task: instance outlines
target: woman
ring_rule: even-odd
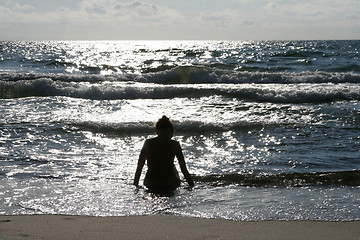
[[[147,164],[148,170],[145,177],[144,184],[146,187],[152,190],[159,190],[174,189],[180,186],[180,180],[179,175],[174,164],[174,159],[176,155],[182,172],[186,180],[191,187],[195,185],[187,169],[184,157],[179,142],[171,139],[174,133],[174,128],[169,118],[163,116],[155,125],[157,137],[146,140],[140,154],[134,180],[134,185],[138,186],[141,173],[144,165],[147,159]]]

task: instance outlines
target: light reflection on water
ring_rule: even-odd
[[[0,156],[0,214],[47,213],[111,216],[152,214],[156,213],[203,217],[214,217],[243,220],[300,219],[353,220],[359,219],[359,137],[359,94],[357,53],[358,41],[240,42],[195,42],[174,41],[162,42],[5,42],[0,53],[6,61],[1,61]],[[137,190],[132,184],[138,156],[145,139],[154,136],[153,123],[164,114],[174,119],[175,139],[181,142],[189,169],[197,181],[196,187],[190,192],[184,185],[170,197],[153,194],[142,188]],[[337,58],[336,65],[331,59],[335,54]]]
[[[352,213],[347,210],[351,204],[360,204],[356,197],[358,189],[354,188],[321,188],[316,187],[300,188],[251,188],[238,186],[218,187],[210,187],[200,184],[191,191],[181,188],[172,196],[163,196],[149,193],[144,189],[137,190],[123,179],[99,179],[95,180],[81,179],[74,181],[67,181],[65,186],[59,181],[50,181],[46,179],[41,179],[30,183],[26,189],[17,191],[16,183],[9,180],[7,184],[13,184],[14,193],[5,192],[1,201],[5,208],[1,211],[10,212],[6,208],[12,209],[10,214],[67,214],[101,216],[147,215],[152,214],[170,214],[186,216],[243,220],[269,220],[273,219],[300,220],[319,220],[324,219],[341,220],[354,219]],[[344,198],[336,197],[339,191],[343,194]],[[10,206],[13,202],[18,202],[19,207]]]
[[[18,122],[2,130],[2,157],[8,159],[0,165],[2,174],[0,200],[2,207],[0,214],[30,214],[37,213],[93,215],[98,216],[113,216],[155,214],[172,214],[186,216],[223,218],[241,220],[297,219],[353,220],[359,218],[350,212],[359,197],[358,187],[286,186],[250,187],[235,183],[228,183],[199,181],[191,192],[183,186],[172,196],[160,196],[149,193],[144,189],[136,190],[132,183],[138,155],[145,139],[154,136],[153,122],[164,113],[174,119],[176,131],[175,139],[181,142],[189,169],[198,179],[216,174],[219,176],[233,174],[267,175],[292,172],[325,171],[353,168],[357,163],[351,161],[337,162],[338,155],[351,157],[352,150],[347,153],[328,149],[332,141],[339,141],[334,133],[330,139],[323,134],[332,135],[331,131],[346,131],[341,128],[329,128],[343,122],[352,123],[357,115],[353,112],[353,117],[341,116],[334,118],[335,112],[332,105],[321,105],[266,103],[252,103],[236,99],[215,96],[198,98],[103,100],[76,99],[65,97],[49,97],[38,99],[31,98],[6,100],[3,109],[5,123]],[[339,148],[356,149],[356,136],[348,136]],[[336,108],[349,108],[349,106],[339,104]],[[338,196],[347,196],[343,200]],[[344,132],[339,136],[347,136]],[[33,110],[35,104],[38,110]]]
[[[179,66],[221,64],[235,70],[259,69],[265,69],[269,71],[279,68],[279,70],[290,69],[295,72],[310,71],[329,68],[329,57],[335,55],[337,60],[336,66],[356,60],[358,55],[356,41],[345,41],[341,43],[321,41],[299,41],[295,42],[289,41],[264,41],[260,42],[252,41],[248,42],[240,41],[69,41],[63,42],[59,41],[43,42],[19,42],[3,42],[4,57],[12,60],[16,55],[15,60],[22,60],[26,58],[26,62],[22,61],[23,69],[34,71],[53,72],[79,74],[97,74],[104,75],[116,73],[121,74],[133,73],[138,74],[148,71],[152,71],[158,67],[165,69],[171,66]],[[292,58],[289,54],[300,53]],[[48,63],[44,70],[43,62]],[[319,57],[319,53],[323,53],[323,57]]]
[[[195,173],[254,171],[259,164],[262,171],[268,162],[276,163],[276,158],[282,158],[282,154],[292,152],[296,157],[296,151],[306,151],[306,148],[295,148],[296,144],[309,145],[323,136],[321,129],[321,124],[331,124],[336,121],[329,121],[334,113],[324,111],[328,106],[319,106],[260,103],[256,105],[241,101],[228,101],[220,106],[218,97],[196,99],[180,98],[163,100],[159,99],[116,100],[102,101],[59,97],[36,100],[38,105],[37,112],[33,110],[33,98],[8,101],[8,107],[4,104],[4,119],[20,120],[21,124],[13,125],[9,128],[4,130],[8,134],[1,137],[3,142],[12,141],[11,149],[1,150],[9,156],[16,155],[29,160],[54,162],[59,161],[67,161],[66,165],[74,169],[85,162],[97,161],[101,162],[118,161],[133,166],[145,138],[154,135],[153,124],[155,116],[161,116],[165,111],[173,119],[176,129],[176,138],[181,142],[189,162]],[[285,160],[301,167],[303,160],[293,159]],[[275,171],[284,171],[283,167],[280,163],[277,170],[275,165],[269,166]],[[295,136],[292,130],[292,124],[298,127]],[[314,125],[309,128],[302,128],[307,124]],[[56,171],[50,174],[59,175]],[[349,143],[354,138],[349,137]],[[160,110],[157,106],[164,106]],[[195,113],[202,113],[198,117]]]

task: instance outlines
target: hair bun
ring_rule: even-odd
[[[165,129],[170,130],[171,134],[172,133],[174,132],[174,128],[170,119],[164,115],[163,115],[161,119],[159,119],[155,125],[155,128],[158,130]]]

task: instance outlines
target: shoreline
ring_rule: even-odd
[[[166,215],[125,216],[111,217],[79,216],[67,215],[0,215],[0,240],[19,239],[135,239],[271,239],[313,239],[322,240],[335,239],[360,240],[360,221],[337,222],[331,221],[240,221],[216,219],[186,217]]]

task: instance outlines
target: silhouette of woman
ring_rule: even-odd
[[[163,116],[155,125],[157,137],[146,140],[140,153],[140,154],[134,180],[134,185],[138,186],[141,173],[144,165],[147,159],[147,164],[148,170],[145,176],[144,185],[151,190],[169,190],[174,189],[180,186],[180,180],[178,172],[174,164],[174,158],[176,156],[183,174],[190,187],[194,186],[194,183],[187,169],[185,161],[180,144],[176,141],[171,139],[174,133],[174,128],[170,119],[165,116]]]

